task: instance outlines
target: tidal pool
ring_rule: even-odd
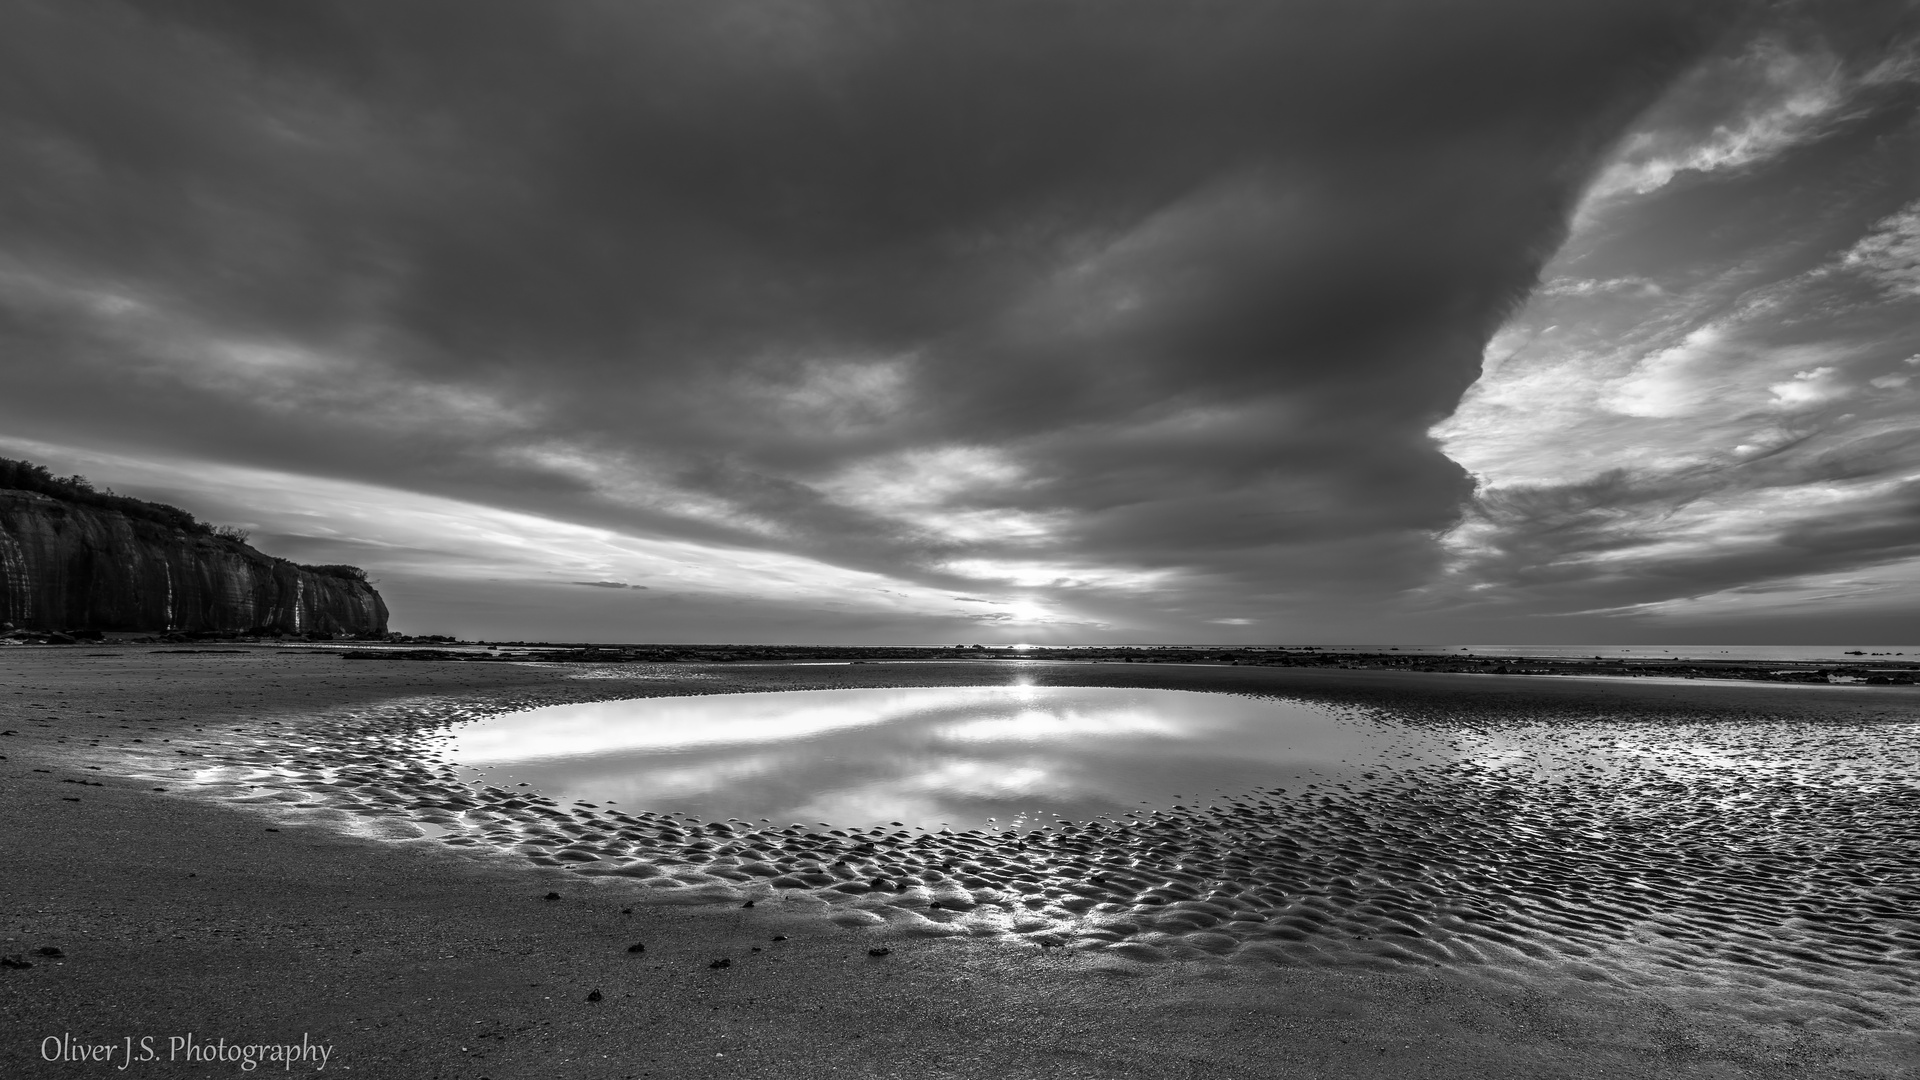
[[[1274,699],[1172,690],[1008,685],[996,686],[825,690],[656,698],[553,706],[494,717],[461,727],[444,749],[447,758],[467,769],[465,778],[503,787],[527,786],[553,798],[615,804],[624,809],[863,827],[891,823],[930,829],[1025,828],[1061,820],[1076,821],[1311,781],[1366,784],[1381,770],[1447,758],[1449,747],[1419,732],[1380,722],[1361,713]]]
[[[1501,979],[1548,975],[1663,994],[1685,1009],[1727,1010],[1773,1028],[1870,1031],[1897,1055],[1920,1029],[1920,725],[1905,697],[1723,695],[1703,687],[1675,708],[1666,689],[1475,699],[1431,692],[1388,704],[1338,705],[1191,691],[1013,685],[672,696],[547,707],[487,716],[489,710],[405,700],[315,725],[293,740],[277,729],[199,758],[196,780],[241,802],[363,823],[369,834],[506,857],[641,894],[651,903],[721,903],[759,917],[805,912],[886,937],[996,935],[1138,962],[1203,959],[1360,969],[1445,968]]]

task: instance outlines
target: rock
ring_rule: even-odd
[[[204,528],[180,511],[127,499],[126,511],[25,490],[0,487],[0,615],[25,630],[83,627],[90,641],[96,631],[168,631],[183,633],[271,628],[291,633],[385,633],[388,613],[378,593],[357,572],[342,568],[309,569],[262,553],[243,543],[192,530]],[[63,644],[78,640],[74,633],[53,633],[46,637]]]
[[[644,953],[646,946],[642,943],[634,943],[628,947],[626,951],[633,954]]]
[[[709,969],[721,969],[730,967],[731,963],[730,959],[726,958],[718,958],[709,963]]]
[[[549,901],[556,901],[562,899],[561,895],[556,892],[549,892],[544,896],[544,900]]]
[[[868,949],[868,955],[871,957],[882,957],[890,955],[891,949],[884,947],[877,947]]]
[[[0,968],[11,969],[28,969],[34,966],[33,962],[27,961],[21,954],[13,954],[0,957]]]
[[[64,953],[60,948],[53,946],[44,946],[35,950],[39,955],[51,958],[59,958],[64,957]]]
[[[597,988],[591,991],[586,997],[587,1002],[598,1002],[603,1000],[603,993]]]

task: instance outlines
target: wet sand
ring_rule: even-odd
[[[295,650],[8,649],[0,666],[0,807],[4,807],[0,950],[34,966],[0,970],[0,1075],[226,1075],[238,1066],[168,1064],[169,1038],[331,1045],[327,1071],[386,1077],[659,1076],[1905,1076],[1920,1065],[1919,693],[1903,688],[1674,685],[1326,670],[1020,664],[1030,682],[1269,693],[1378,711],[1382,722],[1426,725],[1464,748],[1460,768],[1406,772],[1363,788],[1240,793],[1142,818],[1081,822],[1016,838],[688,821],[459,786],[432,752],[450,721],[533,705],[653,694],[1005,682],[1009,665],[629,665],[615,668],[355,661]],[[45,1062],[42,1039],[65,1034],[98,1046],[152,1035],[159,1062]]]

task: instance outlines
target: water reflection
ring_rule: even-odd
[[[527,785],[557,799],[616,803],[625,809],[864,826],[896,822],[927,828],[1021,827],[1057,819],[1081,820],[1189,799],[1332,777],[1363,784],[1369,770],[1445,757],[1448,752],[1420,734],[1319,705],[1165,689],[1010,686],[830,690],[661,698],[556,706],[496,717],[460,728],[447,756],[496,786]]]

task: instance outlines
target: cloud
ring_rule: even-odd
[[[1714,176],[1769,167],[1846,131],[1891,102],[1905,99],[1920,76],[1920,49],[1916,49],[1911,25],[1899,4],[1865,1],[1832,5],[1788,4],[1778,6],[1775,21],[1693,68],[1623,139],[1589,186],[1578,220],[1588,222],[1609,203],[1646,197],[1679,181],[1711,182]]]
[[[1846,269],[1862,274],[1895,296],[1920,297],[1920,199],[1876,223],[1871,232],[1862,238],[1841,256],[1840,265]]]
[[[19,438],[121,461],[209,462],[287,480],[313,506],[344,499],[342,535],[433,612],[469,611],[476,580],[555,614],[600,604],[568,582],[647,581],[649,609],[690,596],[682,625],[783,634],[873,632],[942,639],[987,620],[1011,635],[1105,633],[1134,639],[1214,633],[1228,610],[1252,632],[1375,626],[1455,557],[1440,539],[1474,511],[1474,476],[1430,434],[1479,376],[1488,339],[1534,286],[1584,192],[1677,190],[1679,175],[1728,176],[1842,130],[1866,93],[1897,94],[1904,67],[1859,65],[1851,46],[1766,27],[1734,37],[1727,5],[1648,0],[1339,3],[846,5],[750,2],[269,8],[243,3],[138,6],[67,0],[22,5],[1,47],[0,355],[14,357],[0,422]],[[1867,395],[1882,356],[1755,339],[1735,312],[1682,313],[1696,281],[1603,261],[1549,271],[1551,299],[1658,310],[1592,389],[1634,419],[1684,421],[1723,396],[1750,400],[1776,424]],[[1862,249],[1854,277],[1898,276],[1898,239]],[[179,480],[189,503],[227,499],[206,480]],[[1655,104],[1678,84],[1697,108]],[[1735,370],[1762,355],[1769,382]]]
[[[1883,163],[1913,147],[1913,34],[1862,44],[1871,34],[1837,21],[1816,29],[1795,23],[1695,69],[1622,140],[1538,290],[1491,339],[1485,376],[1435,434],[1479,482],[1471,507],[1446,538],[1449,560],[1415,605],[1433,617],[1564,623],[1575,636],[1712,622],[1724,631],[1742,617],[1791,636],[1795,626],[1840,626],[1851,612],[1879,627],[1920,579],[1920,554],[1903,535],[1920,469],[1920,430],[1908,394],[1916,338],[1907,281],[1914,203]],[[1660,173],[1644,199],[1606,198],[1605,185],[1646,165],[1650,146],[1669,144],[1688,123],[1694,132],[1776,131],[1778,141],[1749,141],[1747,159],[1705,159],[1687,175]]]
[[[1587,198],[1602,200],[1621,195],[1645,195],[1666,186],[1684,173],[1700,174],[1750,167],[1826,134],[1848,99],[1849,80],[1838,58],[1821,50],[1800,53],[1779,40],[1762,39],[1740,54],[1698,68],[1689,76],[1694,85],[1671,97],[1667,114],[1630,135],[1613,161],[1596,179]],[[1729,114],[1702,110],[1703,101],[1715,98],[1739,102]]]
[[[1445,601],[1462,608],[1536,614],[1650,617],[1761,609],[1777,614],[1794,602],[1824,602],[1807,583],[1836,575],[1852,577],[1855,604],[1885,603],[1887,586],[1911,587],[1920,549],[1911,526],[1920,512],[1920,484],[1888,476],[1913,469],[1920,436],[1908,435],[1896,446],[1835,448],[1764,463],[1733,477],[1709,469],[1687,474],[1607,473],[1582,483],[1548,488],[1510,488],[1488,493],[1477,505],[1473,526],[1455,535],[1461,560]]]
[[[1607,404],[1614,410],[1628,416],[1667,418],[1685,416],[1715,399],[1725,386],[1714,383],[1710,371],[1739,363],[1738,348],[1730,349],[1724,328],[1710,324],[1691,331],[1680,343],[1651,353],[1639,362],[1628,376],[1615,383]]]
[[[1648,278],[1636,276],[1626,276],[1602,280],[1573,278],[1557,278],[1544,284],[1540,290],[1541,295],[1585,297],[1600,294],[1619,294],[1655,297],[1662,295],[1664,291],[1658,283]]]
[[[1793,409],[1824,405],[1846,396],[1850,390],[1835,379],[1836,368],[1832,366],[1820,366],[1808,370],[1796,371],[1788,380],[1768,386],[1777,408]]]

